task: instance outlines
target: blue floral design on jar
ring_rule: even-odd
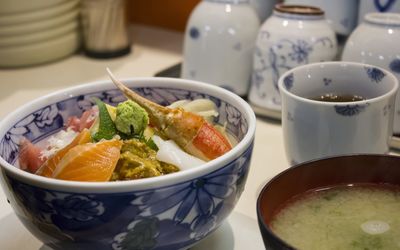
[[[309,58],[316,46],[321,46],[327,48],[333,48],[335,43],[328,37],[321,37],[312,42],[301,39],[296,40],[282,39],[269,48],[268,51],[263,52],[261,48],[257,46],[255,49],[254,57],[256,62],[258,62],[259,66],[255,67],[252,73],[251,84],[255,86],[257,90],[257,94],[262,98],[268,95],[262,89],[262,85],[267,84],[269,80],[272,82],[278,94],[279,92],[278,81],[282,73],[299,65],[307,64],[309,62]],[[263,76],[270,70],[272,74],[272,79],[267,79]],[[276,103],[280,103],[280,101],[276,99]]]
[[[386,0],[386,3],[382,4],[381,1],[382,0],[374,0],[374,4],[376,9],[380,12],[386,12],[392,8],[392,5],[397,1],[395,0]]]
[[[263,58],[263,54],[261,50],[257,45],[254,52],[254,56],[259,62],[260,60],[261,67],[259,68],[254,68],[251,77],[251,84],[255,86],[256,89],[260,89],[263,83],[264,83],[264,79],[263,72],[268,69],[267,63],[265,59]],[[257,91],[258,95],[263,98],[266,96],[266,93],[265,93],[261,91]]]
[[[294,75],[295,74],[291,73],[285,77],[283,81],[284,83],[285,88],[288,90],[289,90],[293,87],[294,79]]]
[[[313,50],[313,48],[309,43],[304,40],[297,40],[296,42],[292,44],[292,52],[291,52],[288,54],[290,58],[294,61],[298,63],[306,62],[306,60],[308,60],[309,53]]]
[[[391,71],[396,73],[400,74],[400,59],[394,59],[391,63],[390,61],[389,67]]]
[[[193,27],[189,29],[189,34],[192,39],[198,39],[200,36],[200,32],[198,28],[194,27]]]
[[[263,39],[268,40],[271,36],[270,32],[265,30],[260,30],[259,35],[260,39]]]
[[[362,105],[360,104],[357,104],[353,105],[334,105],[334,108],[337,114],[350,117],[356,115],[357,115],[365,110],[365,109],[369,104]]]
[[[365,67],[365,69],[370,80],[377,83],[381,82],[383,78],[384,78],[386,74],[381,70],[377,68],[373,67]]]

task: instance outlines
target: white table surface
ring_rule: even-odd
[[[88,58],[83,55],[75,55],[54,63],[38,66],[16,69],[0,69],[0,119],[17,107],[22,105],[26,102],[48,93],[67,87],[98,80],[108,79],[104,68],[108,67],[120,78],[147,76],[152,76],[159,71],[180,62],[182,58],[183,35],[181,33],[141,26],[135,26],[131,27],[133,45],[131,54],[120,58],[105,60],[96,60]],[[264,249],[258,228],[256,213],[256,201],[258,193],[264,184],[271,178],[288,167],[287,161],[284,152],[281,124],[272,120],[258,118],[255,143],[250,171],[245,189],[234,211],[223,225],[216,232],[191,249],[200,250],[237,250],[246,249],[259,250]],[[23,227],[7,202],[4,193],[0,190],[0,249],[7,250],[18,250],[23,249],[28,250],[47,249]]]

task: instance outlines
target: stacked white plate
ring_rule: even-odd
[[[79,13],[79,0],[9,0],[0,0],[0,67],[16,67],[34,65],[48,62],[63,58],[74,53],[79,48],[80,44]]]

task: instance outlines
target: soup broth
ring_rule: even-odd
[[[291,200],[274,216],[271,225],[272,230],[282,239],[296,248],[308,250],[319,249],[360,249],[364,250],[393,249],[400,249],[400,187],[381,185],[353,186],[337,187],[307,193]]]

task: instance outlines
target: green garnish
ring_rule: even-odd
[[[98,129],[92,136],[92,138],[96,141],[100,141],[101,139],[105,139],[109,140],[113,138],[117,133],[117,131],[114,123],[107,109],[106,104],[99,99],[97,98],[93,98],[99,110],[99,124]]]
[[[146,141],[146,145],[152,149],[156,151],[160,150],[159,149],[155,143],[152,138],[150,138]]]
[[[122,137],[133,138],[138,137],[142,137],[144,131],[149,124],[149,120],[147,112],[143,108],[133,101],[129,100],[118,104],[116,108],[116,112],[115,125],[117,130],[125,136],[120,136]]]

